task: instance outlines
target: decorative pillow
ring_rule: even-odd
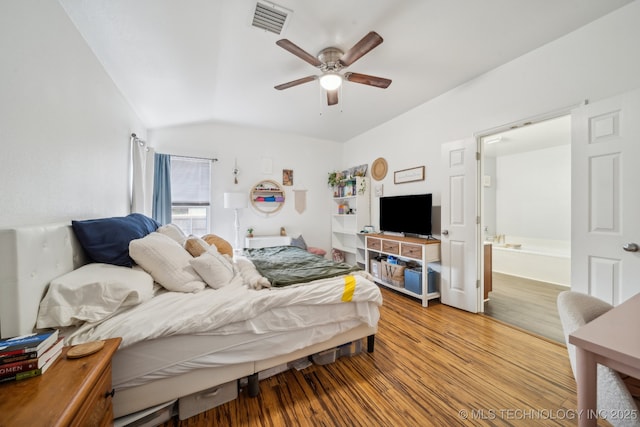
[[[235,271],[232,262],[224,257],[222,254],[218,253],[213,245],[210,249],[199,256],[190,260],[190,264],[211,288],[218,289],[230,283],[234,279]]]
[[[202,239],[195,236],[190,236],[184,243],[184,248],[194,257],[198,257],[207,251],[211,246],[207,242]]]
[[[100,263],[91,263],[83,266],[51,281],[47,293],[41,302],[37,320],[37,328],[59,327],[75,325],[85,322],[96,322],[106,318],[120,308],[136,305],[150,299],[153,295],[153,279],[148,273],[130,268]]]
[[[215,246],[220,254],[227,255],[231,257],[233,256],[233,247],[229,242],[218,236],[213,234],[207,234],[201,238],[210,245]]]
[[[72,221],[72,226],[75,234],[86,253],[94,262],[111,264],[121,266],[130,267],[134,264],[128,252],[130,240],[141,238],[156,230],[161,225],[154,220],[139,213],[134,213],[124,217],[116,217],[77,221]]]
[[[181,245],[185,245],[184,244],[188,236],[184,232],[178,225],[172,223],[159,227],[156,231],[171,238]]]
[[[324,249],[316,247],[309,247],[308,246],[307,251],[313,254],[318,255],[323,257],[326,255],[326,251]]]
[[[295,246],[300,248],[304,250],[307,250],[307,245],[302,235],[300,235],[296,238],[292,238],[291,241],[291,246]]]
[[[143,238],[130,241],[129,251],[132,258],[162,286],[170,291],[185,292],[196,292],[204,289],[205,284],[200,277],[189,263],[192,257],[181,245],[169,237],[154,231]]]

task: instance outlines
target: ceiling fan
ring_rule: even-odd
[[[315,57],[305,51],[287,39],[278,40],[276,44],[322,71],[320,76],[312,75],[275,86],[276,90],[282,90],[319,79],[321,86],[327,91],[327,105],[334,105],[338,103],[338,89],[344,80],[385,89],[392,83],[390,79],[352,72],[339,73],[344,69],[352,64],[383,42],[382,37],[372,30],[350,49],[346,53],[335,47],[325,48]]]

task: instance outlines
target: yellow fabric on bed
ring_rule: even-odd
[[[343,294],[342,299],[343,302],[349,302],[352,300],[356,285],[356,280],[354,276],[350,275],[344,277],[345,285]]]

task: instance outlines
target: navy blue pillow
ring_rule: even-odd
[[[141,238],[157,230],[160,224],[151,218],[139,213],[132,213],[125,217],[118,217],[95,219],[79,221],[72,221],[72,226],[75,234],[86,253],[93,261],[121,266],[131,267],[134,263],[129,254],[129,244],[131,240]]]

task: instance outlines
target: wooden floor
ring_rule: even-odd
[[[260,396],[251,399],[245,391],[235,400],[181,422],[176,419],[163,424],[167,426],[363,426],[371,427],[388,426],[523,425],[575,425],[576,391],[565,346],[521,331],[484,315],[468,313],[437,303],[423,309],[417,300],[383,289],[384,300],[374,352],[340,358],[335,363],[322,366],[314,365],[300,371],[291,370],[260,381]]]
[[[485,314],[497,319],[564,344],[564,336],[556,305],[557,296],[560,292],[569,288],[548,283],[494,272],[492,276],[492,290],[489,294],[489,301],[485,303]]]

